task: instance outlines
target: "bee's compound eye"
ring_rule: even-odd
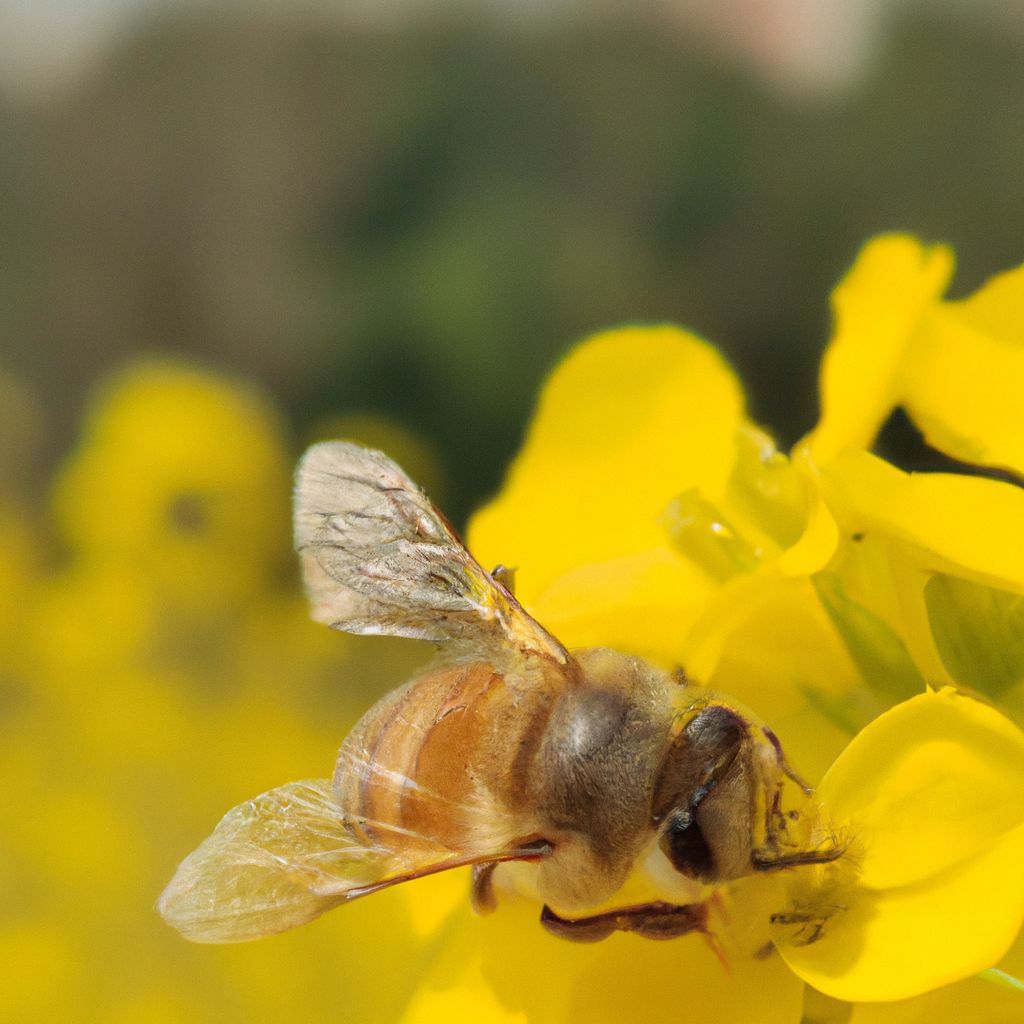
[[[693,812],[689,810],[677,810],[671,815],[661,844],[664,851],[677,871],[689,877],[701,880],[708,880],[713,877],[713,857]]]

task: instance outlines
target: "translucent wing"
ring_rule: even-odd
[[[534,849],[497,850],[487,856],[467,856],[425,837],[404,837],[400,849],[366,837],[356,823],[349,821],[333,796],[329,780],[298,781],[270,791],[227,812],[214,831],[180,866],[156,905],[165,920],[193,942],[226,943],[251,940],[299,926],[342,903],[404,881],[467,864],[536,857]]]
[[[511,644],[514,649],[541,652],[561,663],[567,660],[566,650],[523,610],[513,596],[474,560],[441,514],[397,465],[380,452],[341,442],[328,442],[310,447],[299,466],[296,483],[294,532],[315,619],[345,632],[415,637],[434,641],[461,640],[493,650]]]
[[[303,924],[343,901],[345,891],[386,869],[384,852],[364,848],[351,833],[332,795],[329,780],[313,780],[293,783],[268,792],[229,811],[206,840],[184,860],[160,898],[157,907],[165,920],[195,942],[232,942],[256,938]]]

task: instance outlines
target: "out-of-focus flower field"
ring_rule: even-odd
[[[18,469],[7,463],[0,495],[0,673],[5,740],[1,749],[5,812],[0,826],[1,958],[4,989],[0,1019],[138,1021],[360,1019],[360,1001],[371,997],[386,1020],[388,998],[398,1007],[411,980],[406,949],[415,933],[403,916],[403,900],[386,895],[303,932],[247,948],[199,948],[186,943],[157,917],[152,905],[177,863],[229,806],[287,779],[328,774],[344,731],[379,692],[395,684],[423,654],[416,644],[353,640],[312,623],[291,563],[289,507],[292,456],[272,403],[252,387],[183,365],[145,360],[112,375],[95,394],[76,445],[60,466],[43,501],[32,503],[18,485]],[[335,423],[395,450],[424,477],[437,476],[428,452],[406,435],[365,419]],[[21,389],[5,378],[2,432],[30,446],[34,410]]]

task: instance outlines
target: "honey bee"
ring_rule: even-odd
[[[472,903],[481,912],[495,907],[494,871],[505,862],[523,862],[543,906],[541,924],[562,937],[592,942],[622,930],[657,939],[707,931],[708,900],[655,901],[593,912],[615,898],[635,866],[652,857],[690,892],[753,874],[833,860],[843,852],[836,843],[802,844],[790,827],[798,812],[782,808],[787,777],[807,793],[770,729],[716,695],[637,657],[602,648],[569,651],[528,614],[514,596],[508,570],[484,571],[464,547],[452,527],[404,472],[383,453],[336,441],[313,446],[298,465],[293,533],[315,619],[337,630],[428,639],[441,645],[440,661],[372,706],[342,744],[332,778],[301,781],[278,787],[229,811],[208,838],[184,860],[158,901],[160,914],[186,937],[197,942],[240,942],[293,928],[355,898],[440,871],[472,866]]]

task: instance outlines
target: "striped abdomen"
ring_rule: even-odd
[[[501,850],[535,830],[531,806],[532,755],[537,749],[550,710],[550,699],[524,699],[524,694],[493,667],[482,662],[443,667],[418,678],[381,700],[361,719],[341,747],[334,775],[334,789],[341,805],[370,842],[412,855],[421,849],[441,846],[463,854]]]

